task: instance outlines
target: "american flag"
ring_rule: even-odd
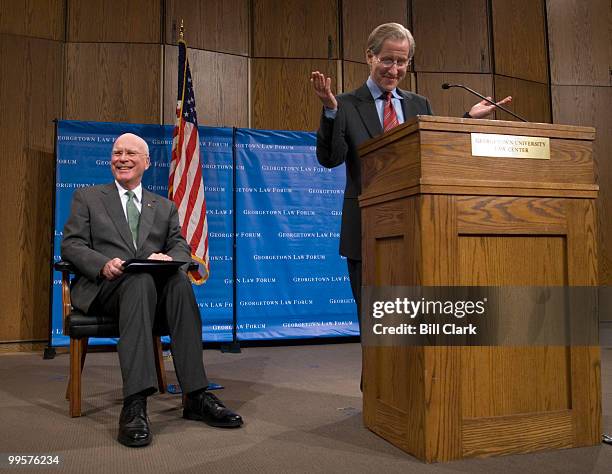
[[[200,160],[200,145],[192,79],[186,53],[186,43],[181,39],[178,44],[179,50],[178,73],[178,92],[176,114],[176,122],[173,135],[172,155],[169,178],[169,197],[177,206],[182,233],[191,247],[192,258],[200,264],[198,271],[190,272],[191,280],[198,285],[205,282],[209,275],[209,251],[208,228],[202,171]]]

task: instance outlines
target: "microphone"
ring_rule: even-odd
[[[462,88],[500,109],[518,119],[524,122],[528,122],[527,120],[519,116],[501,105],[498,104],[472,89],[464,85],[460,84],[456,84],[442,83],[441,88],[446,90],[455,87]]]

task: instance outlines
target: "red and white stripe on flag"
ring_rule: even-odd
[[[209,255],[208,224],[206,213],[206,204],[200,156],[200,145],[192,79],[186,54],[186,46],[182,39],[179,43],[179,72],[178,91],[176,115],[176,122],[173,135],[172,154],[169,178],[169,197],[175,204],[178,210],[179,220],[183,235],[191,247],[192,259],[200,264],[198,271],[190,272],[190,279],[197,284],[203,284],[210,274]]]

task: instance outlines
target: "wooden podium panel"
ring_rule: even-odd
[[[364,286],[597,286],[595,199],[597,195],[591,153],[594,130],[590,128],[480,120],[420,117],[362,146],[362,221]],[[599,348],[582,346],[364,347],[364,420],[367,427],[402,449],[427,462],[599,444],[601,414]],[[471,156],[470,132],[541,137],[550,137],[550,160],[479,157]],[[526,312],[518,310],[511,321],[504,321],[505,331],[528,331],[531,323]]]

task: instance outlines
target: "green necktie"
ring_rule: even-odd
[[[131,190],[126,192],[128,199],[126,206],[126,209],[128,224],[132,234],[135,247],[137,246],[137,242],[139,225],[140,213],[134,201],[135,193]]]

